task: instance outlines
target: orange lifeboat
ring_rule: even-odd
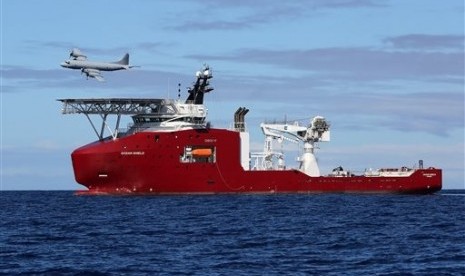
[[[210,157],[212,154],[212,149],[208,148],[200,148],[192,150],[192,155],[195,157]]]

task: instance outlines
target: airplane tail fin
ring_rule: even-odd
[[[129,55],[130,54],[126,53],[123,58],[119,61],[115,62],[117,64],[125,65],[129,65]]]

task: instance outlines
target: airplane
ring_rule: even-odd
[[[86,74],[87,80],[90,76],[90,78],[94,78],[99,81],[104,81],[104,79],[100,72],[101,71],[127,70],[137,66],[129,65],[129,55],[127,52],[121,60],[114,62],[102,62],[88,61],[87,56],[82,53],[79,49],[75,48],[70,52],[69,59],[60,64],[62,67],[72,69],[80,69],[82,74]]]

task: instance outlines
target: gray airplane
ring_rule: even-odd
[[[90,77],[95,79],[99,81],[104,81],[104,79],[100,73],[100,71],[104,71],[127,70],[136,66],[129,65],[129,55],[127,52],[121,60],[114,62],[102,62],[88,61],[86,56],[78,49],[74,48],[70,53],[70,58],[59,65],[65,68],[74,69],[80,69],[82,74],[86,74],[87,79]]]

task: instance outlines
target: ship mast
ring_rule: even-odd
[[[204,94],[212,91],[214,88],[209,86],[209,81],[213,76],[212,77],[212,72],[208,65],[204,65],[204,68],[201,70],[196,72],[196,78],[197,78],[193,86],[193,87],[188,89],[189,95],[185,103],[187,104],[191,103],[192,104],[203,104]]]

